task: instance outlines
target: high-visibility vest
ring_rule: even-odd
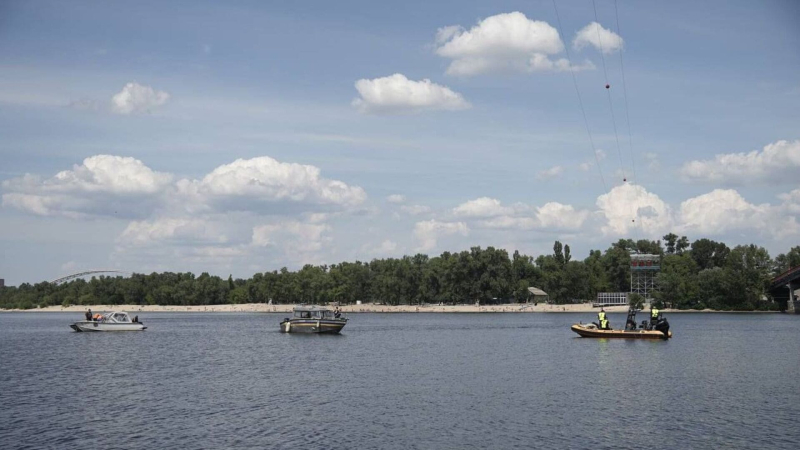
[[[604,312],[599,312],[598,315],[598,319],[601,321],[606,320],[606,313]]]
[[[658,318],[659,310],[655,308],[652,308],[651,311],[651,318]]]
[[[608,320],[604,319],[603,318],[600,322],[600,328],[602,329],[606,329],[607,327]]]

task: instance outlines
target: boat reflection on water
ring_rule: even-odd
[[[294,308],[292,318],[285,318],[280,324],[280,328],[281,332],[292,333],[312,333],[339,334],[349,319],[342,317],[338,309],[334,310],[318,306],[308,306],[302,305]]]

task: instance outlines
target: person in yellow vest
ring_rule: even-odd
[[[599,328],[604,330],[609,328],[608,327],[608,320],[606,316],[606,314],[603,308],[601,306],[601,310],[598,314]]]
[[[657,323],[659,318],[660,312],[655,306],[651,306],[651,318],[650,323],[651,327],[655,327]]]

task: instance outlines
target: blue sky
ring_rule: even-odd
[[[800,242],[800,26],[800,4],[792,1],[690,2],[618,1],[619,29],[613,0],[596,0],[598,29],[592,1],[557,1],[561,30],[551,0],[519,2],[407,2],[396,8],[373,2],[2,2],[0,9],[0,175],[3,202],[0,211],[0,276],[12,284],[50,279],[81,269],[111,268],[132,271],[191,270],[246,277],[257,271],[324,263],[491,245],[536,255],[550,250],[555,239],[568,242],[578,258],[621,237],[657,238],[671,231],[689,236],[763,245],[774,255]],[[570,72],[575,76],[599,163],[597,167]],[[615,137],[608,94],[617,120]],[[621,56],[627,90],[622,90]]]

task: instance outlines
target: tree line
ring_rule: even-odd
[[[394,305],[403,304],[522,303],[530,301],[529,287],[537,287],[547,292],[551,302],[558,304],[591,301],[601,292],[628,292],[630,288],[630,255],[636,252],[661,255],[661,270],[657,277],[659,289],[653,296],[658,305],[684,309],[755,310],[781,309],[781,305],[768,295],[769,280],[780,272],[800,264],[800,245],[772,259],[765,248],[750,244],[729,248],[726,244],[707,239],[691,242],[670,232],[660,241],[621,239],[605,250],[591,250],[584,260],[574,260],[569,247],[556,240],[552,253],[534,258],[516,251],[510,256],[504,249],[475,247],[456,253],[445,252],[435,258],[422,254],[409,256],[325,265],[307,265],[296,271],[283,269],[254,274],[250,279],[226,279],[208,274],[172,273],[133,274],[129,277],[95,277],[89,280],[79,279],[58,285],[46,282],[3,288],[0,292],[0,308],[26,309],[57,305],[129,304],[134,305],[213,305],[231,303],[263,303],[286,304],[335,302],[350,304],[360,301]]]

